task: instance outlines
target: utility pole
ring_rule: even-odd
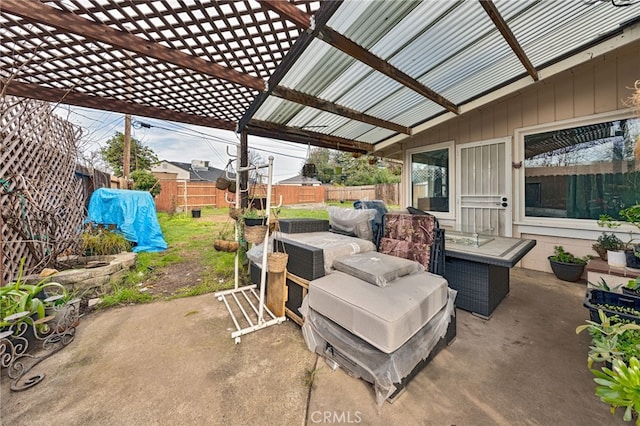
[[[130,172],[130,167],[131,157],[130,159],[131,151],[131,114],[125,114],[124,142],[123,149],[123,178],[128,179]]]

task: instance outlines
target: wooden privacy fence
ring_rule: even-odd
[[[156,207],[158,211],[172,212],[204,207],[225,207],[229,206],[225,199],[225,193],[229,200],[233,200],[234,194],[229,192],[217,189],[215,183],[194,181],[188,182],[160,178],[161,192],[155,198]],[[324,203],[325,188],[320,186],[300,186],[274,185],[272,189],[272,204],[278,204],[281,195],[284,205],[315,203]],[[251,197],[262,198],[266,197],[266,188],[263,184],[250,188]]]
[[[400,183],[384,184],[344,187],[338,186],[331,186],[326,188],[326,201],[345,201],[368,200],[383,200],[386,204],[393,205],[399,205]]]
[[[399,205],[399,184],[381,184],[377,185],[353,187],[313,186],[277,185],[272,186],[272,203],[277,204],[282,196],[283,205],[308,204],[322,203],[326,201],[353,201],[363,199],[373,200],[378,199],[383,200],[388,204]],[[233,199],[233,194],[217,189],[214,182],[201,182],[195,181],[187,182],[159,176],[162,191],[155,198],[156,207],[158,211],[172,212],[204,207],[227,207],[228,205],[225,200],[225,192],[229,199]],[[266,198],[266,188],[263,184],[250,188],[250,194],[256,198]]]
[[[52,265],[59,254],[76,245],[85,215],[85,189],[80,178],[76,176],[76,142],[79,136],[78,128],[74,128],[70,123],[55,116],[50,105],[43,102],[3,96],[0,100],[0,204],[1,208],[0,223],[0,278],[4,283],[17,275],[21,259],[25,258],[25,273],[38,272],[42,267]]]

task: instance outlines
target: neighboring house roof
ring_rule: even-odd
[[[190,181],[210,181],[215,182],[217,178],[224,175],[225,171],[214,167],[209,167],[203,168],[193,169],[191,164],[182,162],[170,161],[166,162],[176,167],[178,167],[190,173]],[[231,173],[232,178],[235,174]]]
[[[278,182],[278,184],[283,185],[300,185],[311,186],[320,185],[323,183],[317,179],[303,176],[299,175]]]

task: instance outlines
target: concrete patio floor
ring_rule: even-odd
[[[511,291],[488,322],[459,309],[457,339],[416,376],[395,404],[386,403],[378,410],[371,386],[338,370],[332,371],[326,363],[307,350],[299,327],[289,321],[243,337],[237,346],[228,334],[233,324],[224,306],[211,295],[106,310],[83,318],[71,345],[39,364],[34,371],[47,374],[43,382],[24,392],[11,392],[5,372],[0,383],[0,421],[2,425],[211,425],[218,424],[241,425],[361,424],[372,425],[586,425],[623,424],[620,411],[615,417],[594,395],[594,381],[585,364],[589,335],[575,335],[575,328],[589,316],[582,304],[586,285],[562,282],[549,274],[514,268],[511,272]],[[311,372],[315,372],[312,388],[307,384]]]

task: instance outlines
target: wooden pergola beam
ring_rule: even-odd
[[[289,101],[331,113],[369,124],[379,127],[384,128],[400,133],[411,135],[411,129],[407,127],[360,112],[298,91],[281,86],[279,86],[272,90],[272,95],[285,99]]]
[[[349,152],[370,153],[373,149],[373,145],[368,143],[356,141],[353,140],[306,130],[289,127],[281,124],[257,120],[251,120],[246,127],[247,132],[252,135],[299,143],[305,145],[309,145]]]
[[[326,27],[319,30],[318,38],[322,40],[346,54],[350,56],[423,96],[428,99],[440,105],[449,111],[459,115],[459,109],[455,104],[441,95],[372,53],[331,28]]]
[[[266,82],[262,79],[210,62],[141,38],[133,35],[116,30],[108,26],[90,21],[68,12],[61,11],[35,0],[2,0],[1,8],[3,12],[16,15],[28,21],[43,24],[81,36],[91,40],[100,42],[176,65],[185,68],[219,79],[225,80],[246,87],[261,91],[266,90]]]
[[[508,25],[500,14],[492,0],[478,0],[483,8],[505,40],[511,48],[534,81],[538,81],[539,77],[537,71],[531,62]]]
[[[295,23],[299,27],[306,29],[311,28],[311,17],[307,14],[288,1],[278,0],[259,0],[261,4],[275,12],[279,15]]]
[[[90,96],[76,91],[63,89],[45,87],[35,84],[18,82],[14,80],[8,83],[0,80],[0,93],[27,98],[31,98],[51,102],[110,111],[184,123],[233,131],[237,125],[233,122],[208,117],[198,116],[177,111],[164,109],[150,106],[95,96]]]
[[[452,102],[392,65],[346,37],[325,25],[312,28],[311,23],[311,18],[303,12],[298,10],[295,6],[286,1],[260,0],[263,5],[290,20],[300,27],[306,30],[312,29],[318,38],[368,66],[420,94],[430,100],[442,106],[452,113],[459,114],[458,107]]]

